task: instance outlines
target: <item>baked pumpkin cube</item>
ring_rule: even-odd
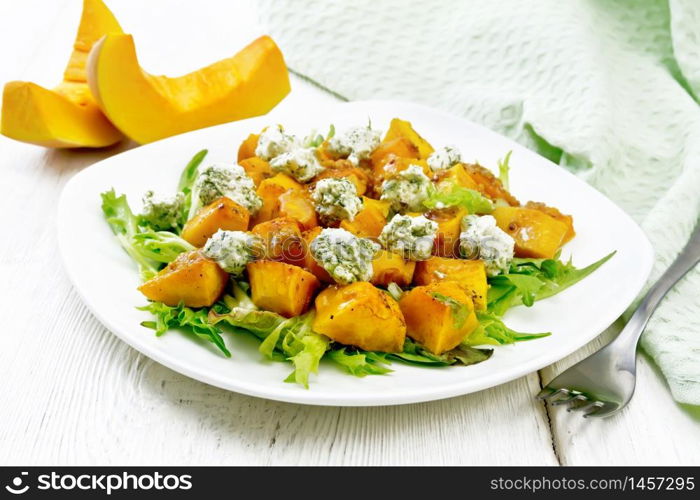
[[[253,223],[256,224],[278,217],[279,213],[279,197],[289,190],[303,190],[303,186],[290,176],[281,173],[266,179],[262,180],[256,191],[261,198],[263,202],[262,206],[253,218]]]
[[[419,151],[416,145],[411,142],[407,137],[397,137],[396,138],[380,143],[378,147],[371,154],[370,159],[373,166],[378,165],[383,162],[390,155],[397,157],[419,159],[420,155]]]
[[[278,213],[279,217],[284,217],[291,218],[299,222],[303,230],[307,230],[317,226],[318,224],[315,208],[307,192],[301,190],[291,189],[279,196],[279,209]]]
[[[467,171],[465,165],[460,163],[448,169],[443,170],[437,174],[437,182],[439,183],[444,181],[448,181],[465,188],[479,191],[477,183],[472,178]]]
[[[406,327],[402,313],[397,302],[390,296],[367,282],[357,282],[344,286],[334,285],[327,288],[318,295],[315,301],[316,314],[312,326],[314,331],[325,335],[342,344],[355,346],[369,351],[402,352],[406,333]]]
[[[438,282],[455,282],[466,291],[472,300],[477,310],[485,310],[487,305],[487,295],[488,287],[487,276],[484,262],[480,260],[472,260],[440,257],[436,256],[417,263],[413,279],[415,285],[427,285]]]
[[[243,160],[256,156],[255,152],[257,147],[259,138],[259,134],[250,134],[241,144],[238,149],[237,160],[239,163]]]
[[[414,272],[416,266],[416,262],[405,260],[401,255],[385,250],[380,250],[375,256],[372,262],[373,270],[373,274],[370,282],[375,285],[386,287],[392,282],[402,287],[407,286],[411,284]]]
[[[255,225],[251,231],[255,235],[259,236],[263,242],[264,256],[265,260],[272,260],[284,262],[294,265],[302,265],[304,258],[304,247],[300,223],[294,219],[287,217],[279,217],[262,223]]]
[[[247,175],[252,179],[256,187],[258,187],[262,181],[275,175],[268,162],[256,156],[255,156],[238,161],[240,166],[245,170]]]
[[[413,129],[412,124],[408,121],[402,120],[398,118],[391,119],[390,125],[382,142],[386,143],[396,138],[403,137],[407,139],[417,148],[421,159],[426,159],[434,150],[432,146]]]
[[[224,291],[230,276],[214,262],[203,255],[197,250],[182,253],[155,276],[137,288],[150,300],[164,303],[169,306],[176,306],[181,303],[188,307],[207,307],[214,304]]]
[[[478,322],[471,299],[457,283],[451,282],[439,282],[428,285],[416,287],[404,294],[399,302],[400,307],[406,321],[407,335],[433,353],[439,355],[454,348],[476,329]]]
[[[562,213],[557,208],[548,206],[544,203],[530,201],[526,203],[525,208],[530,208],[541,211],[566,224],[568,228],[563,243],[566,243],[572,239],[576,235],[573,223],[573,217]]]
[[[307,310],[315,292],[320,287],[320,282],[314,275],[300,267],[277,261],[256,261],[247,264],[247,270],[251,291],[251,298],[255,305],[262,309],[275,312],[286,317],[293,317],[302,314]]]
[[[449,208],[432,210],[424,215],[429,219],[437,223],[438,227],[435,238],[433,249],[433,254],[444,257],[459,257],[459,239],[461,231],[461,224],[462,220],[468,213],[466,209],[459,207],[451,207]]]
[[[248,227],[250,215],[247,209],[227,197],[220,197],[208,205],[201,208],[184,226],[181,233],[182,238],[197,247],[202,247],[211,236],[219,230],[240,231],[246,231]]]
[[[335,281],[330,275],[314,258],[310,250],[310,246],[313,240],[319,235],[323,228],[319,226],[317,226],[303,233],[303,261],[301,265],[307,270],[316,276],[321,281],[325,283],[335,283]]]
[[[368,238],[377,238],[386,224],[390,206],[389,202],[382,200],[378,200],[367,197],[363,197],[363,207],[355,216],[352,221],[348,220],[341,221],[340,227],[350,232],[359,237]]]
[[[540,258],[553,258],[564,242],[570,227],[565,223],[539,210],[522,207],[501,206],[496,208],[492,214],[500,228],[511,236],[515,241],[515,253],[516,257]]]
[[[493,200],[503,200],[512,206],[518,206],[519,202],[503,185],[500,179],[494,175],[491,171],[480,165],[476,164],[463,164],[465,171],[469,175],[476,186],[476,190]]]

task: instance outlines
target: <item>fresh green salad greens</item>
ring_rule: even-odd
[[[519,305],[530,307],[536,302],[560,292],[589,275],[613,256],[614,252],[585,268],[577,269],[572,263],[554,259],[513,259],[507,272],[489,278],[488,311],[477,313],[478,327],[461,345],[440,355],[433,354],[409,338],[405,340],[403,352],[391,354],[367,351],[338,343],[312,330],[314,310],[293,318],[286,318],[274,312],[258,309],[248,294],[249,283],[231,280],[227,294],[211,307],[194,309],[180,305],[172,307],[159,302],[151,302],[140,309],[151,313],[155,319],[141,323],[159,336],[171,329],[180,329],[212,344],[227,357],[232,356],[224,341],[225,333],[243,333],[252,335],[260,341],[259,350],[262,356],[271,360],[292,363],[293,370],[286,380],[308,387],[310,374],[317,373],[322,358],[350,374],[359,377],[390,373],[392,361],[424,366],[472,365],[489,359],[494,351],[482,346],[507,344],[545,337],[551,333],[523,333],[508,328],[501,319],[509,308]],[[180,177],[178,191],[183,197],[179,224],[170,231],[155,230],[131,211],[125,195],[117,195],[113,189],[102,194],[102,208],[106,220],[122,247],[136,262],[143,280],[149,280],[164,266],[181,254],[196,249],[178,235],[196,207],[192,197],[199,166],[207,154],[207,150],[201,150],[187,163]],[[424,203],[427,209],[460,206],[472,214],[485,214],[494,211],[494,203],[477,191],[465,188],[449,182],[443,182]],[[455,328],[461,328],[470,315],[468,308],[453,298],[439,293],[432,293],[434,298],[450,306]],[[311,147],[317,147],[336,133],[332,126],[326,137],[312,133],[304,142]],[[500,179],[507,189],[510,151],[499,164]],[[398,301],[405,291],[391,282],[385,291]]]

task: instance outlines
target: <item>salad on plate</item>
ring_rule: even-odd
[[[599,268],[613,253],[581,269],[559,259],[561,247],[576,236],[572,217],[540,202],[521,203],[508,191],[509,153],[498,163],[498,176],[482,165],[465,162],[457,146],[445,145],[435,148],[417,133],[409,122],[395,117],[384,134],[367,124],[336,132],[332,125],[325,136],[313,132],[305,137],[294,136],[277,123],[247,137],[239,146],[237,162],[209,162],[206,149],[197,153],[183,169],[176,193],[145,191],[138,214],[113,189],[102,194],[102,211],[118,242],[137,264],[143,282],[138,288],[148,301],[142,308],[154,316],[141,324],[161,335],[176,328],[211,342],[224,356],[231,357],[224,335],[247,334],[259,339],[259,352],[268,359],[290,363],[294,369],[286,380],[308,387],[310,374],[316,373],[323,357],[354,376],[389,374],[393,361],[433,367],[466,366],[489,360],[496,346],[549,336],[550,332],[524,333],[508,328],[501,319],[509,308],[522,305],[528,307],[569,287]]]

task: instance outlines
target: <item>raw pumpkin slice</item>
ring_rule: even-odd
[[[187,131],[268,113],[290,90],[289,76],[282,54],[273,40],[267,36],[258,38],[234,56],[180,77],[173,78],[148,74],[139,65],[132,36],[127,34],[111,34],[99,41],[92,49],[88,63],[88,79],[91,91],[105,114],[127,136],[139,143],[146,143]]]
[[[64,81],[51,91],[32,82],[13,81],[6,84],[3,91],[2,114],[0,121],[0,132],[10,138],[43,146],[60,148],[81,147],[104,147],[118,142],[123,136],[108,120],[100,110],[91,96],[86,77],[86,63],[89,51],[97,40],[108,33],[122,33],[121,26],[101,0],[84,0],[82,16],[69,62],[64,73]]]

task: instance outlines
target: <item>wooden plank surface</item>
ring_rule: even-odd
[[[697,463],[700,431],[696,417],[673,403],[662,381],[644,361],[640,367],[640,388],[632,406],[615,419],[590,423],[558,411],[550,412],[532,397],[540,388],[540,375],[536,373],[488,391],[437,402],[388,408],[319,408],[272,402],[227,392],[184,377],[142,356],[107,331],[83,306],[63,272],[56,245],[55,212],[62,185],[80,169],[133,145],[125,144],[99,151],[52,151],[0,138],[0,210],[4,221],[0,260],[0,314],[4,326],[0,341],[0,386],[5,402],[0,413],[0,464],[510,464]],[[141,61],[149,71],[179,74],[233,53],[261,31],[248,2],[208,2],[194,10],[189,2],[116,0],[109,3],[125,29],[135,35]],[[80,11],[79,0],[29,1],[0,3],[0,46],[13,48],[0,55],[0,81],[25,78],[51,87],[60,77]],[[308,83],[294,77],[291,100],[301,104],[306,99],[334,99]],[[553,372],[548,369],[541,374],[547,381]]]

